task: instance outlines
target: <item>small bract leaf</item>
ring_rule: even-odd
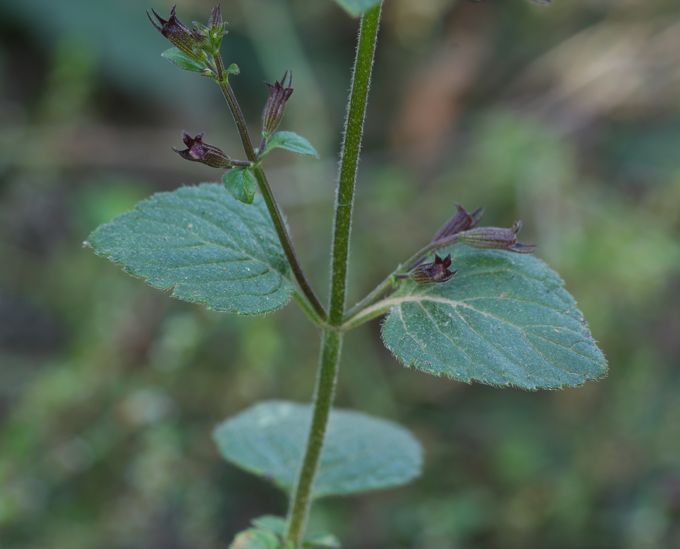
[[[205,64],[201,63],[190,57],[177,48],[176,47],[172,47],[162,52],[161,56],[182,69],[189,71],[203,73],[206,69]]]
[[[320,534],[311,536],[303,542],[303,547],[314,549],[340,549],[342,546],[338,538],[331,534]]]
[[[234,75],[238,75],[240,74],[240,70],[239,66],[235,63],[231,63],[226,69],[227,74]]]
[[[229,549],[282,549],[282,545],[276,535],[270,531],[257,529],[248,529],[238,534],[229,547]]]
[[[242,204],[229,195],[221,184],[202,184],[197,186],[183,187],[174,192],[158,193],[140,203],[132,210],[97,228],[85,244],[94,249],[95,253],[122,265],[125,271],[159,289],[170,290],[173,297],[190,302],[203,304],[213,310],[246,314],[260,314],[278,309],[289,301],[294,287],[289,277],[289,268],[265,205],[260,198],[251,205]]]
[[[410,433],[396,424],[353,411],[332,410],[327,433],[313,490],[313,497],[354,493],[402,485],[419,474],[422,460],[420,446]],[[279,401],[261,403],[222,423],[214,432],[214,438],[223,457],[239,467],[272,481],[285,491],[289,491],[295,480],[303,453],[311,417],[311,406]]]
[[[348,12],[351,16],[357,17],[361,15],[369,9],[378,5],[381,0],[336,0],[336,2]]]
[[[273,134],[268,140],[263,152],[263,156],[267,154],[272,150],[276,148],[281,148],[302,155],[312,156],[318,158],[318,154],[316,150],[307,139],[294,132],[286,131],[280,131]]]
[[[382,327],[383,342],[402,363],[435,375],[442,375],[464,382],[478,382],[496,386],[514,386],[525,389],[554,389],[579,385],[604,376],[607,369],[606,359],[596,344],[574,299],[565,289],[562,279],[543,262],[533,256],[497,250],[480,250],[458,245],[445,251],[452,253],[458,274],[447,283],[424,285],[407,280],[400,290],[376,306],[390,311]]]
[[[325,533],[313,533],[307,536],[303,542],[303,547],[313,549],[337,549],[341,547],[339,540],[331,534]],[[283,538],[286,528],[286,520],[282,517],[270,515],[265,515],[252,520],[252,524],[257,528],[263,530],[267,530]]]
[[[252,204],[257,190],[257,181],[253,173],[251,168],[234,168],[224,173],[223,180],[226,189],[232,196],[241,202],[247,204]]]
[[[264,515],[256,518],[251,521],[254,526],[260,529],[268,530],[278,535],[283,535],[286,527],[286,521],[284,518],[272,515]]]

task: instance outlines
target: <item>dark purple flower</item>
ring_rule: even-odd
[[[452,259],[450,254],[443,258],[435,254],[434,262],[424,263],[411,270],[410,277],[418,283],[442,283],[447,281],[453,277],[457,271],[448,269],[452,264]]]
[[[485,227],[475,228],[459,233],[457,237],[458,241],[478,248],[499,249],[503,249],[519,253],[532,253],[535,249],[535,245],[529,245],[518,242],[518,234],[522,227],[522,221],[516,221],[511,228]]]
[[[192,137],[187,133],[183,131],[182,140],[187,148],[183,150],[172,148],[183,158],[190,161],[200,162],[214,168],[228,169],[233,166],[231,159],[218,147],[204,143],[202,133]]]
[[[483,208],[479,208],[470,213],[468,213],[466,209],[460,205],[457,205],[457,209],[455,214],[439,229],[433,238],[431,242],[442,240],[450,237],[462,231],[468,230],[476,226],[483,213]]]
[[[190,29],[183,24],[176,15],[176,6],[173,6],[169,19],[163,19],[156,11],[152,9],[153,14],[156,19],[155,21],[147,11],[147,16],[156,29],[176,47],[189,56],[196,59],[200,58],[200,49],[203,45],[204,39],[200,32]]]
[[[269,95],[264,108],[263,115],[263,134],[268,137],[277,129],[281,121],[286,103],[293,93],[292,82],[292,73],[286,70],[281,81],[276,81],[272,84],[266,83],[269,90]]]

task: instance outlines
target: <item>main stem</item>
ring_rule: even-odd
[[[381,4],[365,12],[361,20],[349,102],[346,119],[336,197],[331,266],[331,289],[328,322],[330,326],[323,330],[320,361],[313,403],[313,415],[302,465],[292,494],[285,539],[296,548],[301,545],[311,504],[311,494],[325,437],[328,420],[334,399],[343,336],[339,329],[343,321],[346,293],[346,285],[351,225],[356,181],[368,95],[369,91],[381,11]]]
[[[218,84],[227,102],[238,130],[246,156],[250,162],[254,163],[253,172],[273,222],[276,231],[295,278],[310,307],[302,307],[318,324],[323,324],[326,319],[326,313],[311,286],[300,264],[291,239],[284,221],[282,212],[274,196],[263,169],[257,162],[257,154],[252,143],[242,111],[232,88],[229,83],[221,58],[217,55],[216,60],[218,75]]]

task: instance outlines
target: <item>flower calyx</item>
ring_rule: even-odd
[[[176,15],[176,6],[172,7],[168,20],[161,17],[155,10],[151,10],[155,19],[147,12],[147,16],[155,28],[176,47],[191,58],[198,60],[202,59],[202,51],[205,46],[205,37],[200,30],[188,28]]]
[[[457,270],[450,270],[452,263],[452,259],[450,254],[443,258],[435,253],[434,261],[420,264],[409,273],[409,277],[413,280],[419,283],[443,283],[449,280],[456,274]]]
[[[519,253],[532,253],[537,246],[529,244],[525,244],[518,241],[518,235],[522,227],[522,221],[516,221],[510,228],[490,227],[479,227],[458,233],[457,240],[462,243],[478,248],[495,249],[501,249]]]
[[[448,239],[463,231],[466,231],[475,227],[478,223],[484,212],[483,208],[478,208],[470,213],[461,205],[457,203],[455,214],[436,232],[431,242],[435,242]]]
[[[183,158],[190,161],[199,162],[214,168],[229,169],[242,163],[231,160],[220,148],[203,142],[203,132],[193,137],[186,132],[183,132],[182,137],[183,142],[186,148],[182,150],[174,148],[172,149]]]
[[[266,139],[273,134],[279,126],[283,116],[286,104],[293,92],[292,83],[292,72],[286,71],[281,80],[273,83],[266,83],[269,93],[263,112],[262,119],[262,134]]]

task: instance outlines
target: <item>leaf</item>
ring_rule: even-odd
[[[286,521],[284,518],[272,515],[264,515],[254,519],[251,521],[254,526],[260,529],[267,530],[281,536],[284,534],[286,526]]]
[[[176,47],[172,47],[162,52],[161,56],[180,68],[184,70],[195,72],[203,73],[206,68],[205,64],[195,60],[190,57]]]
[[[257,181],[251,169],[249,168],[234,168],[224,173],[223,182],[228,192],[239,201],[246,204],[252,204],[257,190]]]
[[[269,515],[266,515],[253,519],[252,523],[256,528],[269,531],[275,534],[281,538],[284,536],[286,527],[286,520],[281,517]],[[338,539],[331,534],[325,533],[321,534],[317,533],[306,536],[302,546],[314,549],[339,549],[341,545]]]
[[[332,410],[328,430],[313,491],[313,497],[346,494],[403,485],[418,475],[421,468],[421,447],[408,431],[390,422],[353,411]],[[223,457],[239,467],[272,481],[285,491],[289,491],[294,483],[303,454],[311,417],[311,406],[281,401],[269,401],[254,406],[218,426],[214,433],[214,438]]]
[[[340,542],[337,537],[331,534],[322,534],[316,535],[310,537],[303,542],[303,547],[308,547],[312,549],[339,549],[342,547]]]
[[[408,280],[400,290],[388,298],[382,305],[390,306],[390,312],[382,327],[383,340],[388,349],[404,364],[435,375],[442,375],[464,382],[479,382],[496,386],[514,386],[525,389],[554,389],[578,385],[605,375],[607,368],[606,359],[598,348],[574,299],[565,289],[562,279],[544,263],[533,256],[496,250],[477,250],[466,246],[445,251],[452,253],[458,274],[447,283],[423,285]]]
[[[336,0],[336,3],[346,10],[349,14],[355,17],[359,17],[360,16],[371,8],[379,5],[381,0]]]
[[[271,532],[266,530],[254,529],[248,529],[238,534],[233,541],[229,548],[230,549],[281,549],[282,546],[277,536]]]
[[[318,154],[316,150],[307,139],[293,132],[287,131],[280,131],[273,134],[268,140],[263,151],[264,156],[276,148],[281,148],[302,155],[312,156],[318,158]]]
[[[240,74],[240,70],[239,66],[235,63],[233,63],[228,66],[225,70],[228,75],[235,75],[235,76]]]
[[[171,291],[172,296],[185,301],[203,304],[212,310],[248,314],[260,314],[283,307],[290,299],[293,288],[287,263],[265,206],[260,198],[251,207],[233,199],[220,184],[202,184],[197,186],[183,187],[173,192],[158,193],[140,203],[132,210],[97,228],[85,244],[94,249],[95,253],[119,264],[131,275],[143,278],[150,286]]]

